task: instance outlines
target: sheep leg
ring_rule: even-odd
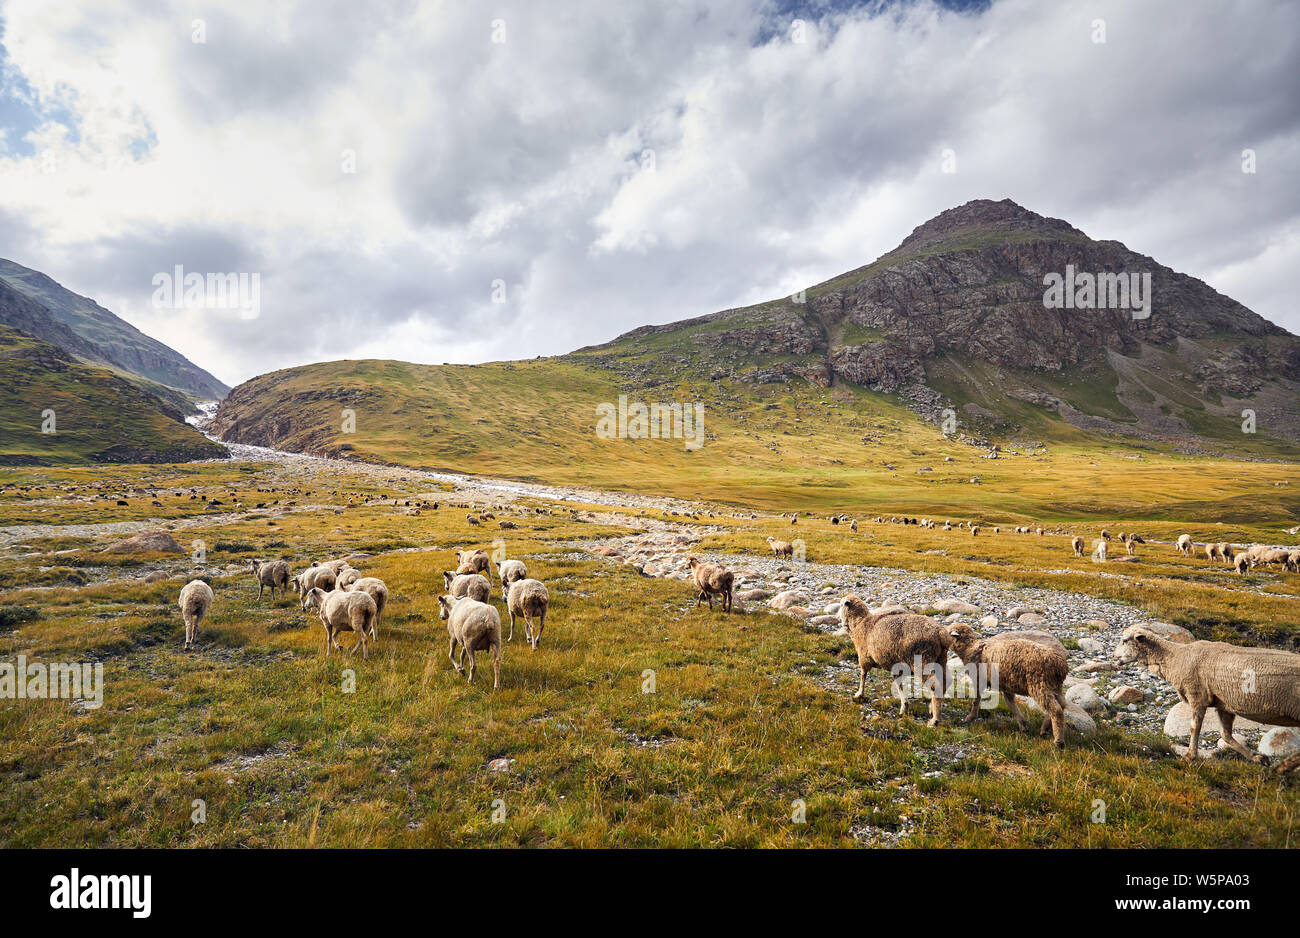
[[[861,701],[865,700],[865,690],[866,670],[865,666],[860,665],[860,675],[859,688],[851,698],[855,701]]]
[[[546,614],[545,609],[540,613],[534,636],[534,650],[538,647],[544,626]]]
[[[932,695],[930,705],[931,718],[927,722],[927,726],[935,726],[938,724],[941,710],[941,697],[937,695]]]
[[[491,645],[491,649],[493,662],[494,682],[493,689],[499,689],[500,685],[500,669],[502,654],[500,641],[498,640]]]
[[[264,588],[264,584],[259,581],[258,601],[262,598]]]
[[[1017,704],[1013,693],[1008,693],[1003,695],[1004,699],[1006,700],[1009,711],[1015,719],[1019,730],[1024,731],[1027,727],[1023,716]]]
[[[457,673],[461,671],[461,667],[457,662],[454,653],[456,646],[456,639],[452,636],[449,641],[448,657]]]
[[[468,672],[467,673],[467,679],[469,683],[473,682],[476,666],[473,648],[468,645],[464,646],[467,659]]]
[[[331,653],[331,647],[333,640],[332,632],[330,626],[326,623],[324,626],[326,633],[326,657],[329,657]]]
[[[907,711],[908,698],[905,693],[901,682],[897,680],[891,681],[891,689],[896,696],[900,699],[900,707],[899,716],[906,715]]]
[[[515,614],[512,608],[508,610],[510,621],[510,632],[507,641],[513,641],[513,633],[515,625]]]
[[[1268,757],[1254,753],[1245,747],[1243,743],[1234,736],[1232,729],[1236,714],[1231,713],[1220,707],[1216,709],[1222,728],[1221,738],[1224,744],[1250,761],[1267,765],[1269,761]]]
[[[1202,725],[1207,706],[1203,703],[1193,704],[1193,713],[1191,725],[1191,732],[1188,750],[1184,757],[1186,759],[1199,759],[1199,744]]]

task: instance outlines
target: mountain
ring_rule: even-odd
[[[0,322],[61,348],[85,362],[98,364],[136,376],[153,385],[171,389],[180,395],[161,392],[172,401],[220,399],[230,389],[176,351],[148,336],[88,298],[72,293],[44,274],[0,258]]]
[[[898,484],[908,467],[936,483],[969,481],[971,462],[996,450],[1067,449],[1090,461],[1099,453],[1217,453],[1246,458],[1294,458],[1300,451],[1300,340],[1194,278],[1175,272],[1115,241],[1095,241],[1063,220],[1042,217],[1010,201],[977,200],[938,215],[873,263],[807,289],[803,295],[631,331],[610,342],[554,358],[469,366],[431,366],[389,361],[325,362],[259,376],[235,388],[218,409],[211,429],[222,439],[306,452],[549,481],[684,494],[745,488],[748,503],[795,504],[813,486],[865,489]],[[621,396],[644,402],[700,402],[705,408],[706,445],[691,451],[678,440],[601,439],[596,433],[597,407]],[[1046,307],[1044,277],[1080,273],[1131,273],[1151,311]],[[947,478],[934,464],[950,459],[965,468],[965,478]],[[1243,410],[1255,411],[1255,433],[1243,433]],[[346,432],[347,410],[354,414],[355,432]],[[917,504],[944,504],[927,493]]]
[[[212,442],[186,423],[182,411],[165,403],[135,382],[111,370],[81,362],[68,351],[13,328],[0,326],[0,465],[57,465],[90,462],[174,462],[227,456],[226,448]],[[53,424],[46,423],[52,411]]]

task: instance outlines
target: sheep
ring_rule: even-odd
[[[181,589],[178,602],[185,625],[185,637],[184,648],[189,649],[194,642],[198,626],[211,608],[214,598],[213,592],[209,585],[202,580],[194,579]]]
[[[791,542],[779,541],[769,536],[766,541],[776,557],[793,558],[793,546]]]
[[[457,573],[483,573],[491,583],[492,579],[490,558],[486,551],[479,549],[457,550],[457,560],[460,567]]]
[[[1071,542],[1074,554],[1080,557],[1084,557],[1084,552],[1085,542],[1083,538],[1078,536],[1073,536]]]
[[[515,582],[527,578],[528,574],[526,566],[522,561],[515,559],[507,559],[498,563],[498,577],[502,586],[502,601],[508,601],[508,593],[510,585]]]
[[[313,561],[310,567],[324,567],[329,569],[337,576],[341,571],[350,567],[350,563],[345,558],[325,561]]]
[[[1206,708],[1215,707],[1221,725],[1223,743],[1249,760],[1268,765],[1268,757],[1251,753],[1231,732],[1237,715],[1267,725],[1300,727],[1300,655],[1277,649],[1250,647],[1201,640],[1182,645],[1164,638],[1145,626],[1133,625],[1124,630],[1114,652],[1119,662],[1138,663],[1173,686],[1180,698],[1192,708],[1191,737],[1185,759],[1198,759],[1201,728]]]
[[[491,585],[487,579],[480,574],[476,573],[444,572],[445,587],[450,595],[458,598],[467,596],[477,601],[486,603],[490,601]]]
[[[1127,554],[1130,556],[1136,556],[1136,545],[1137,541],[1134,537],[1130,536],[1125,538],[1123,542],[1125,546]]]
[[[389,591],[383,580],[375,577],[363,577],[352,581],[341,589],[351,592],[363,592],[369,595],[376,604],[376,614],[370,634],[372,639],[377,640],[377,630],[389,597]]]
[[[1249,557],[1246,553],[1242,553],[1235,556],[1233,563],[1236,573],[1240,575],[1244,575],[1250,567]]]
[[[1063,749],[1065,734],[1065,702],[1063,686],[1069,669],[1067,657],[1058,650],[1028,639],[1012,637],[983,639],[968,625],[958,622],[947,629],[952,649],[965,665],[989,665],[998,690],[1022,732],[1027,727],[1015,699],[1017,694],[1031,696],[1043,710],[1044,716],[1039,733],[1044,736],[1050,727],[1055,746]],[[981,703],[977,696],[964,723],[978,718]]]
[[[1286,566],[1291,572],[1300,572],[1300,549],[1292,549],[1288,551]]]
[[[1221,558],[1219,553],[1220,549],[1220,545],[1216,543],[1207,543],[1204,549],[1207,559],[1211,562]]]
[[[494,689],[500,688],[500,668],[502,656],[501,627],[499,614],[493,606],[465,597],[443,595],[439,597],[440,618],[446,621],[449,637],[448,656],[457,672],[466,674],[468,682],[472,683],[476,669],[475,651],[490,650],[493,658]],[[459,663],[453,653],[458,645],[461,650]]]
[[[1186,556],[1190,555],[1192,543],[1192,537],[1188,534],[1183,534],[1178,537],[1176,544],[1177,550],[1181,553]]]
[[[978,536],[981,528],[977,525],[971,525],[970,529],[972,536]]]
[[[860,597],[850,593],[842,600],[839,615],[841,622],[849,632],[858,655],[860,674],[859,688],[852,699],[859,702],[865,699],[865,683],[868,670],[877,667],[889,670],[895,678],[891,686],[900,699],[900,715],[906,714],[908,697],[897,677],[898,665],[925,673],[930,665],[938,671],[939,687],[935,688],[931,677],[928,688],[931,692],[930,717],[927,725],[933,726],[938,723],[942,697],[947,688],[946,662],[948,641],[942,629],[928,617],[885,610],[874,614]]]
[[[1106,529],[1101,529],[1100,534],[1101,538],[1107,541],[1111,540],[1111,533]]]
[[[1102,538],[1098,538],[1095,542],[1092,557],[1094,562],[1106,563],[1107,559],[1108,548],[1106,539]]]
[[[375,633],[375,622],[378,612],[375,600],[366,592],[335,590],[327,593],[318,586],[308,591],[304,599],[304,608],[318,610],[320,619],[326,632],[326,658],[330,655],[331,649],[342,650],[336,638],[337,633],[343,631],[353,631],[357,633],[364,658],[368,660],[367,632]]]
[[[335,589],[337,582],[333,570],[327,566],[322,565],[310,567],[291,579],[298,593],[303,611],[307,609],[306,598],[308,593],[314,588],[318,588],[325,592],[329,592]]]
[[[1227,565],[1232,565],[1235,559],[1235,548],[1230,544],[1225,542],[1218,545],[1218,552],[1220,557]]]
[[[695,584],[700,591],[696,605],[706,598],[712,611],[712,595],[720,593],[723,613],[731,612],[733,601],[734,573],[716,564],[704,563],[692,555],[687,561]]]
[[[276,560],[263,562],[255,559],[250,561],[252,573],[257,580],[259,588],[257,599],[261,599],[265,588],[269,587],[274,601],[276,588],[280,589],[282,599],[290,578],[290,566],[285,560]]]
[[[467,522],[471,525],[476,526],[480,525],[480,520],[475,516],[471,513],[467,513],[466,518]]]
[[[510,635],[507,641],[512,641],[516,616],[523,616],[525,623],[525,638],[535,651],[538,647],[549,607],[549,594],[545,586],[541,581],[526,578],[514,582],[510,587],[506,602],[508,612],[510,619]],[[535,630],[533,624],[534,617],[538,620]]]
[[[346,590],[349,586],[362,578],[362,573],[354,568],[349,567],[337,575],[336,582],[336,588]]]

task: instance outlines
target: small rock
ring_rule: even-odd
[[[1108,696],[1111,703],[1118,705],[1130,705],[1139,703],[1144,699],[1144,695],[1142,691],[1130,685],[1121,685],[1112,689]]]
[[[777,609],[788,609],[792,606],[798,604],[802,605],[810,601],[810,596],[806,591],[798,590],[787,590],[776,594],[768,601],[768,605]]]
[[[1172,624],[1159,622],[1143,622],[1138,624],[1154,632],[1158,635],[1171,641],[1183,644],[1187,644],[1196,640],[1193,634],[1186,628]]]
[[[954,598],[945,598],[935,603],[934,608],[940,612],[945,613],[974,614],[981,612],[979,607],[960,599]]]
[[[1093,638],[1086,637],[1078,639],[1078,648],[1086,654],[1097,655],[1104,653],[1104,648],[1100,642]]]
[[[1065,693],[1067,702],[1075,705],[1086,712],[1091,713],[1106,710],[1106,703],[1095,691],[1091,686],[1085,683],[1078,683],[1069,688]]]
[[[1037,613],[1031,612],[1027,612],[1017,617],[1017,622],[1022,625],[1031,626],[1040,626],[1046,623],[1045,617]]]
[[[1285,758],[1300,751],[1300,730],[1289,727],[1276,727],[1264,734],[1259,743],[1258,752],[1263,755],[1275,758]],[[1234,732],[1237,727],[1234,722]]]
[[[1076,669],[1085,673],[1093,673],[1103,671],[1113,671],[1117,670],[1117,666],[1114,662],[1106,660],[1098,661],[1086,661]]]
[[[988,630],[997,628],[999,624],[999,619],[995,616],[990,615],[984,617],[979,620],[979,624],[982,629]]]

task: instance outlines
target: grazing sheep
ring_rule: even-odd
[[[500,528],[504,530],[510,530],[519,528],[517,524],[508,520],[502,520],[498,522]]]
[[[512,641],[516,616],[523,616],[525,623],[525,637],[535,651],[538,647],[549,607],[549,594],[545,586],[541,581],[526,578],[514,582],[510,587],[506,600],[506,604],[510,619],[510,634],[507,641]],[[532,623],[535,617],[538,621],[535,630]]]
[[[194,641],[199,625],[210,609],[214,599],[213,591],[207,583],[197,579],[189,582],[182,589],[179,596],[179,605],[185,625],[185,637],[184,648],[189,649]]]
[[[793,552],[793,545],[789,542],[775,540],[774,538],[769,536],[766,541],[776,557],[792,558]]]
[[[1102,529],[1100,533],[1101,538],[1107,541],[1111,540],[1111,533],[1106,529]]]
[[[467,596],[477,601],[486,603],[490,601],[491,585],[487,579],[480,574],[476,573],[444,572],[445,587],[451,595],[458,598]]]
[[[290,567],[287,561],[277,560],[264,562],[256,560],[250,560],[251,571],[257,580],[259,588],[257,599],[261,599],[264,589],[269,587],[273,601],[277,587],[281,592],[282,599],[288,586],[290,578]]]
[[[308,591],[304,600],[304,608],[318,610],[320,619],[326,631],[326,656],[330,656],[331,648],[343,651],[335,636],[342,631],[353,631],[357,633],[364,658],[368,660],[367,632],[375,633],[375,622],[378,612],[375,601],[367,592],[337,590],[327,593],[318,586]]]
[[[350,567],[350,563],[345,559],[335,559],[337,560],[319,561],[313,561],[310,567],[324,567],[329,569],[336,575]]]
[[[1067,657],[1058,650],[1029,639],[1010,637],[983,639],[967,624],[957,623],[948,628],[952,649],[965,664],[987,665],[996,676],[997,688],[1021,730],[1026,730],[1026,724],[1015,700],[1017,694],[1032,696],[1045,713],[1039,735],[1046,735],[1050,725],[1055,746],[1064,748],[1065,729],[1063,684],[1069,669]],[[978,696],[964,722],[970,722],[979,716],[980,702]]]
[[[498,565],[498,577],[502,586],[502,595],[503,601],[508,601],[508,592],[511,584],[528,577],[526,565],[522,561],[515,559],[502,560]]]
[[[970,529],[972,536],[978,536],[981,528],[977,525],[971,525]]]
[[[346,590],[349,586],[362,578],[362,573],[354,568],[349,567],[337,575],[336,582],[336,588]]]
[[[1136,545],[1137,541],[1131,536],[1126,538],[1125,538],[1123,542],[1125,546],[1127,554],[1130,556],[1136,556]]]
[[[1104,538],[1100,538],[1095,541],[1092,557],[1093,561],[1105,563],[1107,560],[1108,547],[1107,542]]]
[[[712,611],[712,597],[715,593],[720,595],[723,613],[729,613],[732,608],[734,580],[734,573],[718,565],[702,562],[693,556],[688,558],[688,564],[695,584],[700,591],[696,605],[706,598]]]
[[[1084,552],[1085,542],[1083,538],[1078,536],[1074,536],[1071,541],[1074,554],[1080,557],[1084,557]]]
[[[1124,630],[1114,652],[1117,659],[1127,663],[1138,663],[1173,686],[1180,698],[1192,708],[1191,739],[1185,758],[1198,758],[1202,722],[1207,708],[1214,706],[1221,724],[1223,743],[1251,761],[1268,764],[1268,757],[1252,753],[1231,733],[1237,715],[1267,725],[1300,727],[1300,655],[1276,649],[1241,646],[1200,640],[1183,645],[1164,638],[1145,626],[1135,625]]]
[[[1183,534],[1178,537],[1176,545],[1179,552],[1186,556],[1190,555],[1192,544],[1192,537],[1187,534]]]
[[[858,523],[856,519],[853,519],[850,524],[850,530],[855,533],[857,532],[858,528]]]
[[[457,560],[460,567],[457,573],[483,573],[491,583],[492,579],[490,558],[486,551],[479,549],[457,550]]]
[[[342,588],[348,591],[363,592],[370,596],[376,605],[376,614],[370,634],[372,639],[377,640],[377,630],[389,597],[389,591],[383,580],[375,577],[363,577],[353,581],[347,586]]]
[[[1286,563],[1286,567],[1293,572],[1300,572],[1300,549],[1293,549],[1288,552]]]
[[[1221,559],[1220,552],[1220,545],[1216,543],[1206,543],[1204,550],[1208,560],[1212,562],[1218,559]]]
[[[1250,567],[1249,557],[1246,553],[1236,554],[1233,564],[1237,574],[1244,575]]]
[[[943,630],[928,617],[885,610],[874,614],[860,597],[851,593],[842,600],[839,616],[850,635],[858,655],[860,674],[859,688],[853,696],[854,701],[864,701],[867,670],[878,667],[895,674],[895,666],[903,666],[915,672],[919,663],[921,673],[912,675],[925,679],[931,697],[929,726],[938,724],[942,697],[947,689],[946,661],[948,640]],[[900,715],[906,714],[908,698],[896,675],[891,685],[900,700]],[[938,674],[939,685],[935,688],[932,677],[926,678],[927,671]]]
[[[330,567],[322,565],[310,567],[291,579],[300,598],[302,609],[307,610],[306,596],[313,588],[318,588],[327,593],[335,589],[337,583],[335,574]]]
[[[457,672],[466,674],[468,682],[472,683],[476,669],[475,652],[489,649],[492,653],[494,676],[494,690],[500,687],[500,667],[502,655],[501,626],[499,614],[493,606],[465,597],[460,598],[444,595],[439,597],[440,618],[447,621],[449,640],[448,656]],[[461,650],[459,662],[453,654],[458,645]]]
[[[476,526],[480,525],[480,520],[475,516],[471,513],[467,513],[466,518],[467,522],[471,525]]]

